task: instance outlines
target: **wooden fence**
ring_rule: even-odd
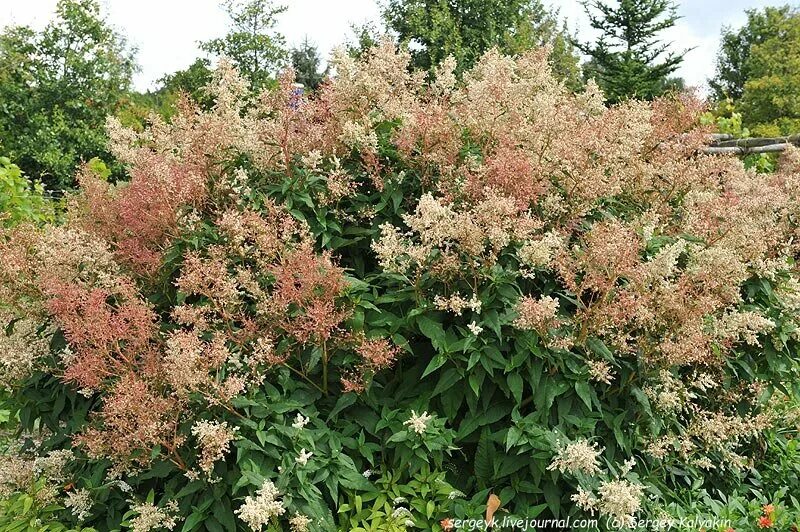
[[[783,151],[791,145],[800,146],[800,134],[783,137],[761,138],[743,138],[737,139],[728,134],[715,134],[711,144],[703,152],[710,154],[744,154],[778,152]]]

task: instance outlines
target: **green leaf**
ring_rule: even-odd
[[[544,486],[543,491],[545,499],[549,508],[554,516],[558,517],[560,513],[561,499],[561,492],[557,486],[551,482],[547,482]]]
[[[489,483],[492,479],[494,474],[493,465],[493,447],[488,435],[488,431],[484,430],[481,434],[476,450],[474,465],[475,474],[477,479],[484,483]]]
[[[520,404],[522,400],[523,388],[523,380],[520,374],[515,372],[508,375],[507,380],[508,385],[516,404]]]
[[[435,371],[443,365],[444,365],[448,358],[445,355],[437,353],[430,361],[422,375],[422,379],[423,378]]]
[[[346,408],[354,404],[357,399],[356,393],[347,393],[340,396],[330,414],[328,415],[327,420],[329,421]]]
[[[434,397],[449,389],[462,378],[459,372],[456,368],[449,368],[442,373],[436,386],[431,396]]]
[[[189,532],[197,528],[199,524],[205,520],[206,516],[205,514],[198,512],[193,512],[186,519],[182,528],[182,532]]]
[[[439,351],[444,351],[446,348],[446,335],[441,323],[430,318],[424,315],[417,316],[417,323],[422,333],[423,334],[430,339],[435,349]]]
[[[223,499],[218,499],[213,508],[213,515],[228,532],[236,532],[236,524],[233,512],[230,508],[228,498]]]
[[[591,389],[588,383],[584,381],[579,381],[575,383],[575,389],[578,395],[582,400],[587,407],[591,410],[592,408],[592,394]]]

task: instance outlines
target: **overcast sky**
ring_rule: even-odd
[[[142,69],[135,77],[135,86],[141,90],[149,88],[163,75],[187,67],[200,53],[197,42],[224,35],[227,21],[216,0],[100,0],[107,18],[138,50],[137,59]],[[749,0],[684,0],[679,2],[679,13],[683,18],[670,30],[664,33],[664,39],[673,41],[675,50],[696,47],[688,53],[678,73],[692,86],[705,87],[707,78],[713,74],[714,58],[718,47],[720,31],[724,25],[740,26],[745,20],[744,10],[770,5],[782,5],[789,1]],[[278,28],[290,45],[300,43],[306,36],[317,45],[324,56],[349,35],[351,24],[379,20],[379,9],[375,0],[287,0],[288,10],[280,16]],[[41,29],[53,15],[56,0],[0,0],[0,27],[9,24],[27,24]],[[571,29],[587,40],[591,38],[583,10],[578,0],[544,0],[545,4],[557,7]]]

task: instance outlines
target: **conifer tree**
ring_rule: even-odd
[[[291,50],[291,58],[292,66],[295,72],[295,78],[298,83],[302,83],[308,90],[316,90],[325,77],[326,72],[320,70],[320,66],[321,60],[317,48],[306,38],[301,45]]]
[[[599,0],[588,0],[583,3],[593,29],[600,30],[601,36],[594,42],[577,44],[578,48],[591,58],[585,69],[585,76],[594,78],[603,90],[609,102],[613,103],[629,98],[653,99],[679,83],[669,77],[677,70],[687,50],[677,53],[668,51],[671,44],[660,41],[657,34],[675,25],[678,18],[676,5],[670,0],[620,0],[617,5],[611,5]]]

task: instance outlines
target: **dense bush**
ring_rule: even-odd
[[[109,121],[112,153],[129,168],[129,183],[110,185],[88,167],[79,174],[80,192],[70,198],[65,224],[43,228],[25,225],[3,233],[0,293],[5,331],[0,349],[7,408],[19,431],[0,467],[0,495],[29,501],[30,513],[48,508],[70,526],[137,530],[451,530],[456,519],[494,517],[602,517],[600,528],[634,524],[634,518],[722,516],[736,526],[796,523],[797,451],[797,314],[800,291],[795,264],[800,193],[800,151],[789,151],[775,174],[756,174],[735,158],[699,155],[708,131],[697,123],[703,105],[689,96],[605,107],[595,85],[575,96],[551,77],[543,50],[512,59],[490,51],[458,82],[447,60],[431,85],[406,69],[409,57],[387,42],[359,60],[337,55],[334,78],[311,100],[295,93],[290,75],[252,102],[238,73],[221,63],[210,89],[217,104],[207,113],[184,101],[168,124],[156,119],[140,134]]]

